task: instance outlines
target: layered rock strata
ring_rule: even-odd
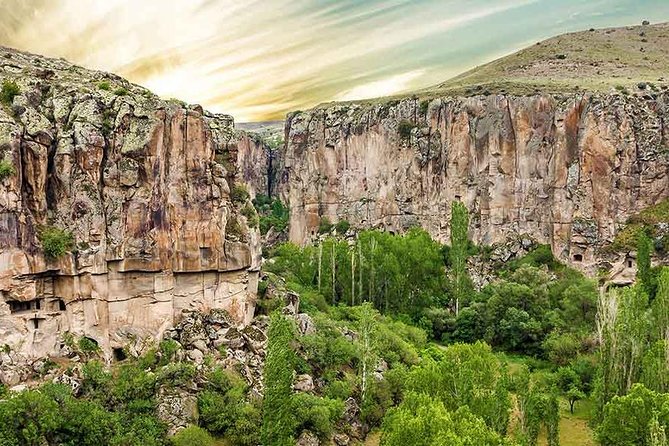
[[[232,117],[206,113],[199,107],[160,99],[148,91],[110,74],[86,70],[61,60],[54,60],[6,49],[0,49],[0,78],[3,82],[3,104],[0,108],[0,160],[11,169],[0,180],[0,344],[27,356],[42,356],[59,351],[65,331],[94,340],[108,353],[138,339],[157,339],[179,319],[183,310],[226,309],[239,323],[247,323],[253,315],[260,255],[258,230],[248,227],[238,211],[249,203],[231,201],[230,190],[236,179],[233,169],[215,161],[222,158],[236,160],[229,152],[235,147]],[[44,253],[54,233],[65,241],[66,252]]]
[[[603,255],[599,249],[607,245],[632,214],[669,197],[669,92],[646,90],[638,93],[540,95],[520,97],[501,95],[440,98],[422,101],[414,98],[375,104],[337,104],[290,115],[286,123],[285,168],[281,175],[280,194],[290,205],[290,239],[302,244],[317,233],[320,220],[325,217],[331,221],[346,220],[358,227],[380,227],[399,232],[413,225],[421,225],[439,240],[448,241],[451,201],[461,200],[470,210],[470,233],[476,243],[493,244],[523,234],[541,243],[549,243],[558,257],[591,272]]]

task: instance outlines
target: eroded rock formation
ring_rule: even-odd
[[[290,115],[287,120],[285,166],[279,191],[291,207],[290,240],[303,243],[316,233],[322,216],[334,221],[345,219],[358,227],[382,227],[398,232],[412,225],[420,225],[441,241],[449,239],[450,202],[461,199],[471,212],[470,234],[477,243],[492,244],[524,233],[540,243],[550,243],[556,256],[592,271],[600,257],[600,248],[609,243],[630,215],[669,196],[669,93],[647,91],[637,94],[565,94],[561,96],[540,95],[524,97],[498,95],[426,100],[408,99],[379,104],[341,104]]]
[[[233,122],[230,116],[209,114],[196,105],[188,107],[175,101],[163,101],[148,91],[110,74],[81,69],[62,60],[54,60],[6,49],[0,49],[0,80],[19,87],[0,108],[0,159],[14,167],[11,174],[0,180],[0,343],[27,356],[44,356],[58,351],[64,331],[94,339],[106,352],[134,341],[159,338],[187,310],[225,309],[240,323],[248,322],[253,314],[260,254],[258,233],[239,216],[239,209],[249,203],[234,203],[229,194],[236,175],[219,159],[237,159],[228,152],[235,149]],[[58,228],[72,235],[73,242],[66,253],[52,257],[45,255],[40,234],[49,228]]]

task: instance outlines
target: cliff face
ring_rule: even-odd
[[[108,74],[86,70],[63,62],[4,49],[0,50],[0,78],[19,87],[0,109],[0,159],[13,166],[13,173],[0,180],[0,339],[14,350],[33,357],[58,352],[64,331],[94,339],[106,350],[158,337],[187,309],[225,308],[242,324],[253,316],[259,261],[259,237],[256,230],[249,229],[237,211],[247,203],[233,203],[229,191],[236,177],[214,158],[228,158],[234,131],[232,117],[208,114],[200,108],[162,101],[146,90]],[[70,251],[53,259],[45,255],[43,235],[48,228],[59,228],[72,234],[73,240]]]
[[[569,94],[563,95],[446,97],[425,101],[410,99],[374,105],[336,105],[290,115],[286,124],[285,168],[279,190],[291,208],[290,237],[294,242],[305,243],[316,231],[322,216],[334,221],[345,219],[359,227],[383,227],[397,232],[417,223],[442,242],[449,239],[450,202],[461,199],[470,210],[470,234],[477,243],[492,244],[518,234],[527,234],[540,242],[550,243],[556,256],[593,272],[602,247],[609,243],[630,215],[669,196],[669,93],[646,91],[637,95],[609,94]]]

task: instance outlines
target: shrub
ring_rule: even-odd
[[[349,230],[351,226],[349,222],[346,220],[340,220],[337,224],[336,222],[335,228],[338,234],[344,234]]]
[[[272,226],[276,231],[281,232],[285,230],[288,224],[289,218],[289,210],[280,200],[272,198],[266,195],[258,195],[253,201],[254,206],[260,216],[259,223],[261,234],[266,234]]]
[[[247,219],[247,224],[251,227],[258,227],[259,223],[259,218],[257,213],[254,207],[248,204],[241,211],[242,215]]]
[[[317,434],[320,438],[325,439],[331,434],[335,423],[341,416],[344,408],[344,402],[328,398],[322,398],[306,393],[298,393],[293,396],[292,402],[294,409],[294,415],[297,422],[297,432],[307,429]]]
[[[160,365],[164,365],[170,363],[173,359],[181,347],[177,341],[171,339],[167,339],[160,342],[159,347],[158,347],[161,353]]]
[[[15,174],[15,169],[13,165],[9,161],[5,160],[0,160],[0,181],[1,181]]]
[[[207,431],[197,426],[190,426],[178,432],[171,440],[172,445],[177,446],[214,446],[214,440]]]
[[[320,220],[318,230],[319,234],[324,234],[328,233],[332,230],[333,226],[331,222],[327,217],[323,216]]]
[[[157,372],[157,381],[162,384],[171,387],[184,387],[188,386],[196,375],[196,369],[194,364],[185,362],[177,362],[166,365]]]
[[[7,106],[11,106],[15,97],[20,94],[20,89],[18,85],[13,81],[9,80],[5,80],[2,84],[2,87],[0,91],[0,102]]]
[[[241,240],[245,239],[244,238],[244,231],[239,221],[236,217],[232,216],[228,219],[225,229],[225,236],[232,236],[236,237]]]
[[[415,125],[411,122],[407,120],[403,120],[399,122],[398,127],[398,133],[401,139],[405,140],[409,140],[410,139],[412,130],[415,128]]]
[[[74,247],[74,238],[71,232],[67,231],[67,230],[51,226],[52,227],[47,227],[41,230],[39,234],[39,239],[42,245],[45,254],[48,258],[55,259],[61,256]]]
[[[115,95],[120,96],[124,96],[129,94],[129,90],[123,87],[119,87],[121,88],[117,88],[114,92]]]
[[[97,84],[97,87],[102,90],[109,91],[111,88],[110,83],[107,81],[102,81]]]
[[[230,192],[230,196],[233,202],[238,203],[244,203],[251,197],[247,189],[244,185],[240,184],[235,184]]]
[[[97,353],[100,349],[98,343],[93,339],[86,337],[81,337],[78,342],[78,347],[81,352],[86,354],[93,353]]]

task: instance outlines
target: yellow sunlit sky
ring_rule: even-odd
[[[324,101],[361,99],[400,93],[438,83],[461,72],[555,34],[589,28],[640,23],[644,18],[655,22],[669,19],[669,1],[663,0],[367,0],[36,0],[30,1],[0,0],[0,44],[44,55],[64,58],[86,67],[114,72],[167,98],[173,97],[202,105],[211,111],[230,113],[240,122],[283,118],[287,111],[307,108]]]

